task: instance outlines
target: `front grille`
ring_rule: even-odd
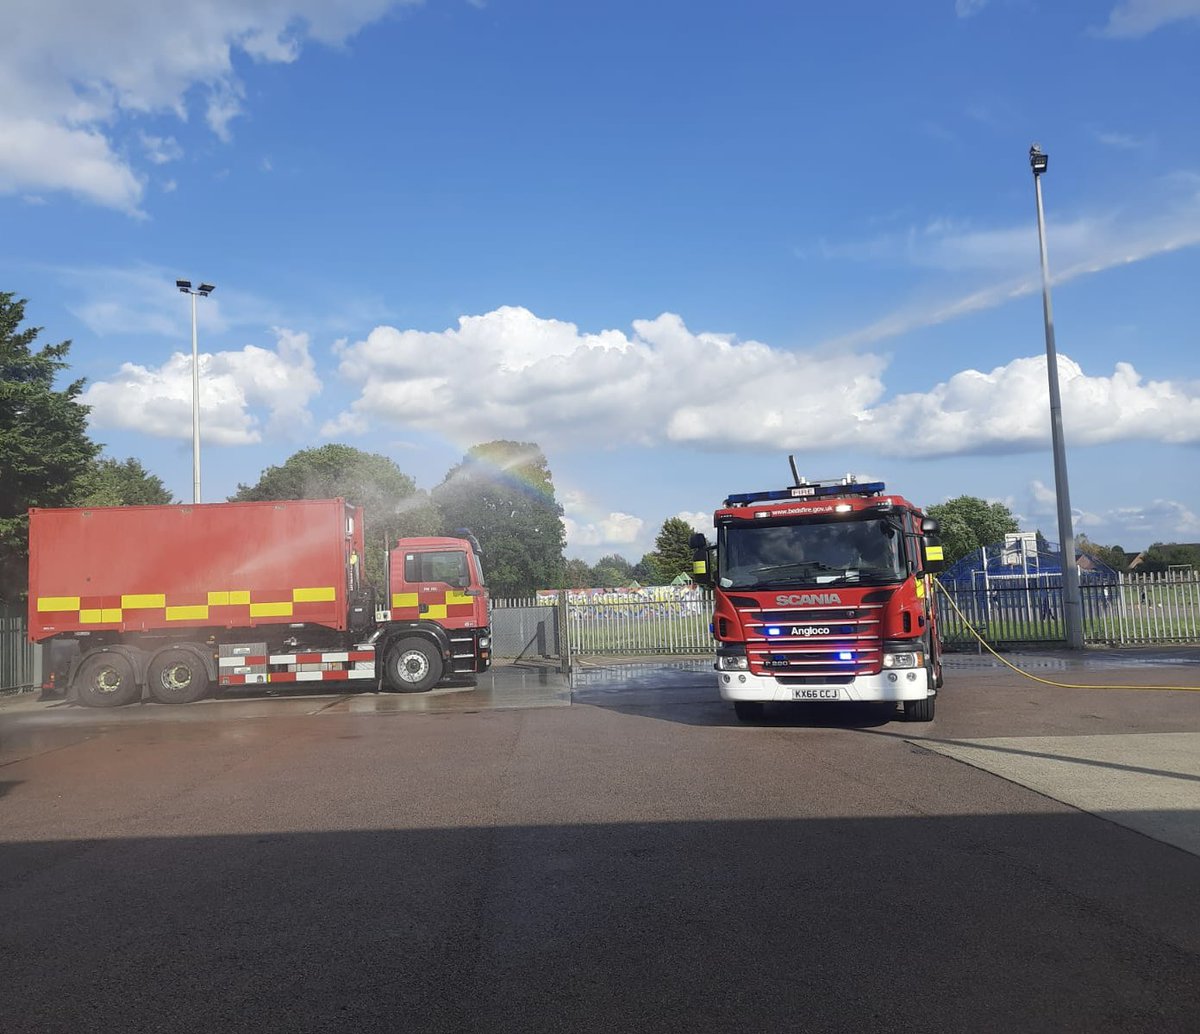
[[[881,603],[831,607],[740,610],[750,668],[754,674],[774,676],[783,680],[802,679],[806,682],[846,682],[858,676],[878,674],[882,669]]]

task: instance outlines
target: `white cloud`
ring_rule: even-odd
[[[1138,150],[1147,146],[1147,140],[1128,134],[1110,131],[1098,130],[1093,134],[1098,142],[1110,147],[1121,150]]]
[[[182,148],[174,137],[160,137],[144,133],[140,133],[140,139],[148,159],[155,164],[165,164],[169,162],[179,160],[183,154]]]
[[[681,511],[674,515],[686,523],[695,531],[702,532],[710,536],[714,534],[713,511]]]
[[[574,489],[564,489],[558,496],[564,511],[563,519],[569,548],[604,547],[626,546],[637,542],[646,523],[641,518],[619,511],[599,514],[595,505],[584,492]]]
[[[190,103],[198,93],[209,126],[222,140],[228,137],[230,121],[242,110],[243,88],[234,69],[234,51],[260,62],[294,62],[306,40],[336,46],[393,7],[418,0],[212,0],[199,4],[148,4],[142,0],[105,0],[100,4],[80,4],[78,0],[44,0],[24,7],[0,41],[0,192],[67,191],[94,203],[133,213],[139,210],[146,180],[112,144],[122,118],[165,114],[186,121]]]
[[[956,13],[959,18],[968,18],[977,14],[987,6],[989,0],[955,0],[955,7]]]
[[[1019,358],[989,371],[966,369],[924,391],[885,398],[886,358],[873,354],[788,351],[722,334],[691,332],[676,314],[633,322],[633,332],[581,333],[573,323],[541,319],[524,308],[505,307],[481,316],[461,317],[457,327],[435,333],[378,326],[363,342],[338,344],[342,375],[361,385],[360,398],[325,427],[325,434],[364,430],[379,421],[474,441],[496,438],[532,439],[559,445],[686,445],[715,450],[758,448],[798,451],[858,447],[889,455],[944,455],[1041,449],[1048,438],[1045,360],[1042,356]],[[1144,381],[1131,364],[1118,362],[1111,375],[1088,374],[1069,357],[1059,355],[1060,382],[1068,437],[1072,446],[1136,439],[1175,443],[1200,442],[1200,386],[1168,381]]]
[[[977,228],[949,220],[935,220],[925,225],[863,241],[821,246],[823,256],[931,268],[954,274],[964,270],[990,273],[1000,279],[954,298],[902,307],[877,320],[823,343],[828,349],[866,346],[923,327],[942,324],[1041,290],[1036,222],[1007,227]],[[1158,182],[1157,207],[1149,210],[1121,210],[1048,223],[1047,234],[1054,285],[1200,244],[1200,187],[1193,173],[1176,173]]]
[[[1134,38],[1144,36],[1170,23],[1189,20],[1200,20],[1200,0],[1124,0],[1110,11],[1108,23],[1101,31],[1102,35],[1117,38]]]
[[[242,350],[200,354],[201,440],[224,445],[248,444],[262,440],[264,429],[269,434],[287,437],[311,424],[308,401],[321,390],[306,335],[277,327],[274,350],[248,344]],[[90,421],[97,428],[120,428],[159,437],[191,438],[192,371],[190,354],[175,352],[163,365],[153,368],[126,362],[112,379],[92,382],[80,400],[91,407]]]
[[[1143,505],[1112,507],[1096,511],[1074,508],[1071,514],[1075,533],[1084,533],[1094,542],[1104,545],[1112,544],[1148,546],[1152,541],[1193,541],[1200,532],[1200,517],[1183,502],[1156,497]],[[1053,540],[1057,539],[1057,499],[1054,488],[1034,479],[1029,485],[1029,517]]]

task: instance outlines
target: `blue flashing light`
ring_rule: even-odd
[[[837,496],[869,496],[882,494],[887,486],[881,482],[830,485],[805,485],[779,490],[734,494],[726,497],[725,506],[744,506],[759,502],[794,501]]]
[[[765,632],[767,636],[779,636],[783,630],[780,627],[776,626],[766,627]]]
[[[837,658],[841,661],[853,661],[854,657],[852,652],[844,651],[839,653]]]

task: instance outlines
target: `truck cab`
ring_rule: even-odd
[[[882,482],[860,484],[849,477],[835,481],[806,482],[781,490],[731,495],[713,517],[717,535],[714,548],[700,535],[693,542],[698,577],[714,587],[713,629],[719,690],[743,721],[761,718],[766,702],[894,702],[902,705],[907,720],[931,721],[942,673],[932,572],[939,567],[941,550],[935,539],[937,525],[901,495],[887,494]]]
[[[419,537],[402,539],[387,557],[387,597],[377,611],[376,655],[383,659],[383,674],[394,687],[411,691],[427,689],[442,678],[472,675],[490,668],[491,651],[487,592],[477,543],[469,537]]]

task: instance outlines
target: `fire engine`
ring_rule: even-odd
[[[162,703],[193,703],[217,687],[318,683],[350,688],[425,691],[447,678],[486,671],[492,659],[487,597],[476,540],[465,530],[456,536],[401,539],[387,552],[384,596],[362,574],[365,549],[362,508],[335,499],[270,502],[30,510],[29,638],[43,645],[43,690],[51,694],[68,692],[83,705],[116,706],[142,700],[144,690]]]
[[[730,495],[714,516],[716,543],[712,546],[699,532],[692,537],[694,577],[714,590],[713,630],[719,691],[743,722],[763,717],[765,703],[789,701],[901,703],[907,721],[932,721],[937,691],[942,685],[942,662],[932,575],[944,564],[935,521],[902,496],[888,493],[883,482],[860,483],[853,477],[810,481],[797,476],[793,462],[793,485],[783,489]]]

